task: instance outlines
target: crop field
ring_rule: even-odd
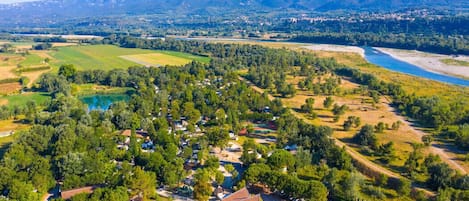
[[[191,62],[192,61],[187,59],[159,53],[150,53],[148,54],[143,54],[131,55],[121,56],[121,58],[143,65],[148,66],[172,65],[184,65]]]
[[[125,69],[129,67],[142,65],[142,63],[156,65],[177,65],[189,63],[191,60],[206,61],[206,58],[183,53],[177,53],[161,51],[156,51],[140,49],[121,48],[116,46],[108,45],[95,45],[91,46],[81,46],[59,47],[57,51],[52,51],[48,54],[53,57],[52,62],[53,66],[57,67],[63,64],[73,64],[79,70],[99,69],[106,70],[117,68]],[[130,58],[132,60],[124,59],[126,58]]]
[[[19,91],[22,87],[20,83],[16,82],[14,83],[10,83],[0,84],[0,95],[7,95],[15,93]],[[2,102],[1,101],[2,99],[0,98],[0,106]]]
[[[18,77],[14,72],[14,71],[16,68],[16,66],[0,66],[0,80],[8,79],[10,78],[14,78]]]

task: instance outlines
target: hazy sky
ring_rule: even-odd
[[[0,0],[0,3],[5,3],[3,4],[11,3],[22,2],[33,1],[35,0]]]

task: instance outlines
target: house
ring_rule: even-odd
[[[147,139],[143,144],[142,142],[141,148],[145,150],[149,150],[154,148],[154,144],[152,140]]]
[[[148,136],[148,132],[140,129],[141,130],[136,130],[136,137],[142,139],[146,138]],[[121,133],[122,136],[131,137],[131,135],[132,131],[129,129],[125,130],[124,129]]]
[[[231,194],[223,198],[218,198],[222,201],[260,201],[261,199],[260,195],[250,195],[248,190],[246,189],[248,188],[242,188],[242,189]]]
[[[245,128],[243,128],[243,129],[239,131],[238,135],[241,136],[246,136],[248,134],[248,130]]]
[[[61,192],[60,194],[62,199],[67,200],[71,199],[74,196],[80,194],[90,194],[94,192],[94,190],[98,187],[94,186],[90,186],[86,187],[75,189],[70,190]]]

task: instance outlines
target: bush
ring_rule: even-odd
[[[381,188],[372,186],[370,185],[366,185],[368,186],[364,186],[362,190],[363,192],[373,198],[380,200],[384,200],[386,197],[386,196],[381,190]]]

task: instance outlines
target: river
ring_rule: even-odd
[[[385,68],[394,71],[419,77],[425,78],[441,82],[462,86],[469,86],[469,80],[464,79],[452,76],[435,73],[425,70],[424,69],[397,59],[391,56],[373,48],[369,47],[362,47],[365,51],[365,59],[371,63]]]

